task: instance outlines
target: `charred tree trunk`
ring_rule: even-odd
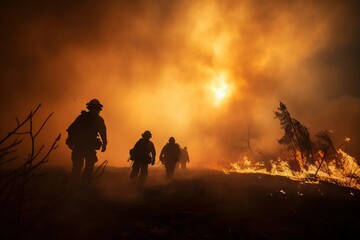
[[[327,150],[326,149],[321,159],[321,161],[314,176],[315,177],[316,177],[325,159],[327,154]]]
[[[299,162],[302,169],[306,165],[305,156],[308,158],[312,155],[312,150],[311,145],[312,145],[308,131],[308,129],[297,120],[292,118],[285,105],[280,101],[280,106],[275,113],[275,117],[279,119],[280,121],[281,128],[285,130],[285,134],[279,141],[280,144],[288,145],[288,149],[293,150],[294,160]],[[297,151],[298,149],[301,155],[301,160],[297,160]]]

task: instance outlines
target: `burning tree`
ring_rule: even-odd
[[[277,141],[281,144],[285,145],[293,151],[294,160],[292,165],[291,165],[293,169],[299,171],[303,168],[308,164],[313,163],[312,154],[312,144],[308,130],[309,129],[294,118],[292,118],[285,105],[280,100],[280,105],[275,113],[275,118],[278,118],[280,121],[281,128],[284,129],[285,133],[283,137]],[[300,152],[301,160],[298,160],[297,155],[298,152]]]
[[[335,148],[332,140],[331,135],[332,132],[328,130],[323,130],[325,131],[321,131],[316,135],[317,139],[317,144],[316,144],[319,151],[320,161],[318,168],[315,174],[315,178],[323,163],[325,162],[327,166],[331,161],[335,160],[337,168],[341,168],[342,166],[341,162],[340,164],[340,160],[338,157],[338,153]],[[326,169],[327,171],[330,176],[330,171],[327,167]]]
[[[278,142],[283,145],[286,145],[288,149],[292,150],[292,154],[289,162],[289,155],[288,150],[280,152],[280,155],[275,156],[262,151],[258,151],[258,156],[254,159],[254,164],[242,164],[242,162],[247,163],[248,159],[244,157],[241,161],[230,163],[230,167],[222,168],[223,172],[228,173],[232,172],[245,173],[254,172],[288,177],[294,180],[305,181],[309,181],[317,183],[321,181],[330,182],[344,186],[348,186],[360,189],[360,166],[357,160],[346,152],[346,145],[350,142],[350,138],[346,137],[343,143],[335,146],[331,137],[332,132],[328,130],[321,131],[315,135],[317,140],[314,144],[311,140],[308,129],[296,119],[292,118],[285,105],[280,101],[280,105],[275,114],[275,118],[279,118],[281,127],[285,133],[283,137]],[[250,138],[250,133],[247,142],[251,153]]]

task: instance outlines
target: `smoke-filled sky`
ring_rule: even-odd
[[[107,126],[109,143],[107,152],[98,154],[99,160],[108,159],[113,166],[126,166],[129,150],[140,137],[143,131],[150,130],[158,153],[171,135],[182,146],[187,146],[193,166],[225,159],[231,161],[242,152],[249,128],[253,138],[252,144],[256,151],[275,152],[280,147],[277,142],[283,133],[273,112],[277,109],[280,100],[286,104],[292,116],[307,126],[314,140],[316,132],[326,129],[333,130],[335,146],[341,144],[346,136],[351,138],[349,150],[356,158],[360,158],[360,81],[360,19],[358,1],[250,0],[208,0],[198,1],[180,0],[166,1],[126,0],[120,1],[22,1],[2,1],[0,11],[0,40],[1,134],[5,133],[16,125],[15,117],[23,118],[41,102],[42,106],[36,120],[39,125],[50,112],[55,112],[42,132],[42,139],[48,144],[59,132],[63,135],[59,149],[52,161],[58,164],[70,164],[70,151],[65,147],[66,129],[90,99],[97,98],[104,106],[102,114]]]

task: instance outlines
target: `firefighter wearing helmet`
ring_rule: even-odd
[[[177,163],[180,159],[181,153],[180,145],[175,142],[175,138],[174,137],[170,137],[167,144],[163,147],[159,156],[161,162],[165,165],[166,173],[167,177],[170,178],[174,175],[175,167]]]
[[[106,126],[103,118],[99,114],[103,107],[103,106],[98,99],[93,99],[86,104],[87,111],[83,110],[81,113],[69,127],[67,130],[68,136],[66,143],[72,151],[72,155],[71,156],[73,165],[71,175],[73,180],[76,184],[81,182],[84,183],[89,183],[92,176],[95,163],[98,161],[96,151],[101,149],[101,152],[106,152],[107,138]],[[85,162],[85,166],[83,172],[82,171]]]
[[[141,138],[137,141],[135,145],[130,151],[130,158],[133,162],[130,177],[133,181],[138,181],[139,186],[142,186],[144,184],[148,174],[148,164],[154,165],[155,161],[156,151],[154,145],[150,140],[152,136],[151,131],[147,130],[141,134]]]

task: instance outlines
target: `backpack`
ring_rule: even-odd
[[[67,129],[68,136],[66,140],[66,143],[71,150],[76,146],[79,146],[93,149],[98,150],[101,148],[102,143],[98,136],[97,122],[97,115],[84,111],[81,112],[81,113],[75,120]]]
[[[129,152],[130,158],[129,159],[134,161],[135,159],[136,152],[134,148],[130,149]]]
[[[167,162],[178,162],[180,159],[181,154],[181,150],[179,144],[176,143],[174,144],[167,143],[164,147],[161,153],[161,157],[162,161]]]
[[[138,140],[133,148],[129,150],[130,158],[128,159],[135,161],[135,160],[138,161],[150,162],[151,160],[150,152],[151,152],[150,146],[151,142],[147,141],[142,138]]]

